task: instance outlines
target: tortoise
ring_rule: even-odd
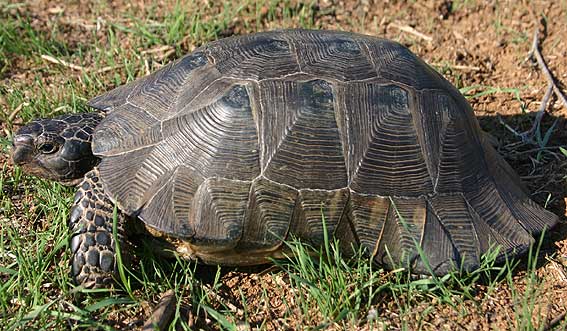
[[[174,248],[183,257],[211,264],[234,265],[258,265],[285,252],[285,241],[292,237],[320,246],[326,235],[336,237],[345,252],[362,249],[375,263],[385,268],[406,267],[413,273],[441,275],[456,270],[478,269],[483,254],[497,247],[498,261],[524,253],[539,233],[556,225],[558,218],[529,199],[513,169],[499,155],[482,132],[470,105],[455,87],[405,47],[393,41],[347,32],[302,30],[282,30],[225,38],[205,45],[149,75],[95,97],[87,103],[96,111],[35,120],[19,130],[13,139],[13,160],[29,173],[78,187],[70,214],[72,274],[77,283],[90,287],[108,286],[116,272],[115,240],[112,235],[114,206],[118,206],[118,240],[126,241],[124,220],[132,217],[142,222],[149,233]]]

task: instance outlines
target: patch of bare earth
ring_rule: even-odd
[[[510,92],[490,93],[470,100],[483,128],[499,139],[499,150],[523,178],[534,200],[561,216],[565,216],[565,158],[556,147],[538,156],[537,146],[524,143],[513,133],[502,125],[501,120],[519,133],[528,130],[539,108],[548,83],[541,70],[530,61],[525,61],[531,46],[533,32],[540,29],[541,51],[558,84],[564,91],[567,80],[567,9],[561,1],[536,1],[524,4],[513,1],[417,1],[413,2],[360,0],[330,1],[317,1],[312,8],[315,27],[339,29],[386,37],[399,41],[443,72],[446,77],[459,87],[479,86],[468,93],[483,92],[488,88],[515,89],[517,96]],[[482,285],[475,286],[475,300],[465,300],[454,307],[432,300],[413,301],[407,297],[410,312],[400,313],[400,304],[386,298],[374,306],[379,326],[397,329],[404,325],[411,329],[450,330],[461,329],[476,330],[507,329],[518,325],[515,311],[520,303],[515,301],[512,290],[520,292],[533,288],[526,285],[525,271],[515,274],[513,290],[504,281],[491,293]],[[296,329],[302,327],[289,317],[301,313],[293,305],[293,291],[283,274],[231,272],[223,275],[221,291],[214,300],[230,309],[237,318],[247,317],[253,326],[263,326],[269,329]],[[61,32],[58,36],[72,51],[78,46],[100,41],[103,46],[108,34],[108,22],[119,22],[127,26],[133,22],[116,14],[127,10],[143,12],[148,9],[141,3],[110,2],[104,5],[78,3],[60,4],[50,1],[34,1],[11,11],[8,15],[24,15],[30,18],[33,27],[48,34],[55,26]],[[552,240],[544,244],[543,252],[556,255],[537,270],[539,279],[532,317],[535,326],[559,324],[567,308],[567,228],[561,225],[552,232]],[[45,61],[40,63],[20,55],[2,76],[1,86],[8,92],[41,78],[47,86],[79,78],[76,70]],[[265,5],[257,8],[242,10],[222,35],[239,34],[282,27],[278,20],[286,14],[280,6],[271,15]],[[554,132],[549,141],[551,147],[567,144],[566,121],[567,108],[553,95],[548,105],[542,126],[547,129],[557,120]],[[202,1],[206,19],[220,13],[223,5],[210,1]],[[117,30],[117,36],[125,50],[134,47],[126,35]],[[363,330],[368,329],[367,312],[361,312],[360,324],[348,326]],[[22,198],[18,189],[7,187],[2,194],[11,195],[13,202]],[[27,224],[18,212],[12,222],[24,230]],[[143,305],[140,312],[127,315],[147,317],[150,313],[150,305]],[[197,325],[209,329],[218,328],[204,317]],[[187,38],[181,45],[182,50],[190,50],[196,45]],[[88,68],[93,64],[94,58],[87,54],[81,66]],[[102,78],[109,80],[116,74],[125,74],[117,68]],[[123,329],[137,323],[133,321],[114,325]],[[171,6],[159,6],[155,10],[160,13],[171,10]],[[14,110],[1,100],[0,105],[5,112]],[[291,5],[301,11],[302,3],[291,1]],[[342,324],[330,324],[329,329],[345,328]],[[287,26],[297,25],[299,20],[292,18]],[[313,307],[312,318],[318,318],[317,307]],[[7,155],[0,155],[0,164],[5,164]],[[116,320],[123,318],[123,312],[117,312]],[[242,305],[243,296],[246,300],[247,312]],[[259,12],[260,24],[255,23]],[[56,73],[54,66],[64,72]],[[12,124],[19,123],[17,115]]]

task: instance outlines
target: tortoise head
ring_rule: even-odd
[[[102,114],[94,113],[85,113],[83,114],[64,115],[55,118],[34,120],[18,130],[13,139],[12,161],[16,164],[22,166],[23,170],[30,174],[60,182],[65,185],[73,185],[78,183],[86,173],[98,163],[99,159],[93,155],[91,148],[92,136],[94,129],[103,118]]]

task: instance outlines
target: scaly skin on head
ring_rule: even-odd
[[[20,129],[14,136],[12,156],[14,163],[22,167],[26,173],[60,182],[65,185],[75,185],[79,183],[87,172],[91,170],[100,160],[92,154],[91,147],[92,134],[97,124],[105,117],[100,113],[88,113],[64,115],[49,119],[36,119]]]

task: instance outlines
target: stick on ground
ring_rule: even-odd
[[[521,133],[518,132],[505,123],[500,117],[499,120],[506,128],[521,138],[523,142],[533,142],[533,137],[539,129],[544,114],[552,94],[555,94],[567,109],[567,99],[564,94],[559,88],[539,49],[540,44],[539,33],[537,26],[535,27],[532,46],[528,54],[527,59],[535,60],[548,81],[548,86],[537,113],[536,118],[531,129],[525,132]]]
[[[555,80],[544,59],[539,49],[539,30],[536,28],[534,32],[534,36],[532,44],[532,48],[528,54],[528,58],[533,58],[537,61],[538,65],[546,77],[550,85],[552,85],[554,92],[561,101],[567,109],[567,99],[563,93],[559,88],[555,82]]]
[[[418,31],[414,28],[410,26],[406,25],[400,25],[395,23],[391,23],[390,26],[394,27],[401,31],[412,34],[413,35],[417,37],[427,41],[430,42],[434,39],[433,38]]]
[[[41,58],[49,62],[61,65],[68,68],[79,71],[86,71],[86,68],[83,67],[78,65],[73,64],[57,58],[47,55],[41,55]]]
[[[143,331],[163,330],[167,330],[173,318],[175,312],[176,298],[175,294],[173,290],[169,290],[163,294],[149,319],[145,323],[142,328]]]

